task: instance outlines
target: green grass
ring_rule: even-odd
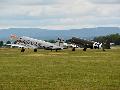
[[[102,50],[92,50],[88,49],[85,53],[81,50],[75,50],[77,51],[73,52],[70,50],[65,50],[57,52],[53,51],[53,52],[50,51],[40,50],[36,53],[31,50],[27,50],[23,53],[20,52],[20,49],[0,49],[0,90],[120,90],[120,48],[118,47],[110,50],[106,50],[104,53]]]

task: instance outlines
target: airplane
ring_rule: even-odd
[[[32,38],[24,36],[21,37],[17,38],[17,44],[22,45],[29,48],[33,48],[35,50],[36,49],[43,48],[47,50],[52,50],[50,51],[55,50],[57,51],[58,50],[62,50],[64,48],[53,44],[49,42],[45,42],[45,41]]]
[[[76,45],[84,48],[88,48],[93,49],[93,48],[97,49],[98,47],[98,49],[102,47],[102,43],[91,41],[86,40],[74,37],[71,38],[73,39],[69,39],[68,42],[70,42],[76,44]]]
[[[55,45],[62,47],[64,48],[62,49],[67,49],[68,48],[68,44],[63,41],[65,40],[58,38],[55,43]]]
[[[84,47],[93,49],[93,44],[94,42],[81,39],[80,38],[72,37],[72,39],[70,39],[67,41],[75,44],[81,47]]]

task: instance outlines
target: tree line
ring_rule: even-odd
[[[112,34],[104,36],[95,37],[93,40],[97,42],[104,42],[109,41],[110,43],[114,43],[116,45],[120,45],[120,36],[117,32],[116,34]]]

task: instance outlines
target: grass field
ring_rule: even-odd
[[[75,50],[77,51],[73,52],[70,50],[65,50],[57,52],[53,51],[53,52],[50,51],[40,50],[36,53],[31,50],[27,50],[23,53],[20,52],[20,49],[0,49],[0,90],[120,90],[120,48],[118,47],[110,50],[106,50],[104,53],[102,50],[90,50],[90,49],[85,52],[81,50]]]

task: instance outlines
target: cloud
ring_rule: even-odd
[[[63,0],[60,1],[58,0],[59,4],[60,2],[63,4],[47,5],[34,5],[30,6],[22,5],[18,6],[20,5],[15,6],[17,5],[13,6],[15,5],[8,7],[10,6],[6,6],[1,10],[2,14],[0,15],[4,16],[4,14],[7,15],[11,16],[20,15],[35,17],[44,18],[44,17],[47,18],[57,18],[61,17],[59,18],[68,17],[74,17],[79,16],[90,13],[94,6],[93,6],[90,4],[85,3],[79,4],[81,3],[80,1],[82,0],[76,0],[76,2],[73,1],[75,0],[70,0],[68,3],[68,0],[64,2]]]
[[[97,15],[98,13],[98,16],[109,17],[119,17],[120,19],[120,12],[119,12],[120,10],[120,6],[118,5],[100,5],[103,7],[97,7],[96,12]]]
[[[0,4],[3,5],[45,5],[56,4],[58,2],[55,0],[0,0]]]
[[[87,1],[99,4],[120,4],[120,0],[89,0]]]
[[[117,20],[120,20],[120,9],[119,0],[96,0],[10,0],[0,0],[0,27],[23,27],[35,27],[58,28],[75,28],[88,27],[104,25],[109,26],[109,25],[120,26],[120,22]]]

